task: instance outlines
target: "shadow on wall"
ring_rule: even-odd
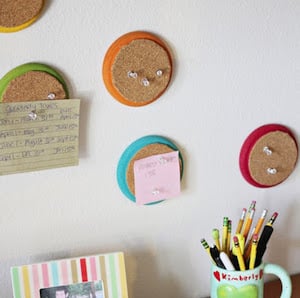
[[[299,200],[300,194],[296,194],[294,200],[290,205],[287,210],[288,211],[284,216],[285,220],[279,218],[278,221],[281,220],[277,227],[275,222],[274,227],[274,231],[271,238],[270,242],[270,246],[269,253],[267,259],[271,262],[277,263],[286,268],[289,266],[291,250],[300,250],[300,243],[299,228],[296,222],[298,218],[300,209],[300,205]]]
[[[126,254],[126,268],[128,287],[128,293],[129,297],[134,298],[147,298],[162,297],[166,298],[170,297],[175,298],[182,298],[187,295],[180,288],[180,283],[177,279],[173,277],[171,273],[164,276],[163,277],[159,271],[160,266],[157,262],[157,259],[154,254],[150,251],[139,251]]]

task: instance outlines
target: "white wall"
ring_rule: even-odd
[[[300,270],[300,237],[298,228],[300,223],[300,177],[299,164],[288,180],[276,187],[261,190],[250,185],[241,177],[238,165],[238,158],[241,145],[250,132],[261,125],[269,123],[281,123],[291,128],[298,141],[300,136],[299,69],[300,0],[259,1],[162,0],[57,1],[49,0],[42,16],[34,25],[18,33],[0,34],[0,76],[22,63],[37,61],[51,65],[61,72],[68,81],[72,97],[82,99],[81,114],[80,163],[78,167],[63,168],[1,177],[0,222],[0,298],[12,297],[9,270],[10,266],[61,258],[120,250],[125,251],[130,298],[166,297],[181,298],[200,298],[209,293],[209,260],[200,243],[202,236],[211,241],[210,232],[213,227],[221,227],[223,216],[227,215],[234,220],[238,218],[242,207],[247,207],[252,199],[257,200],[258,214],[264,208],[280,212],[265,260],[282,264],[291,274]],[[122,105],[112,98],[105,89],[101,75],[103,58],[110,44],[122,34],[136,30],[144,30],[160,35],[170,46],[173,52],[176,69],[171,86],[159,100],[145,107],[133,108]],[[123,196],[116,183],[116,166],[123,151],[132,141],[149,134],[158,134],[173,140],[179,147],[186,163],[181,196],[154,206],[137,206]]]

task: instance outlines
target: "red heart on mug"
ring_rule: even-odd
[[[216,271],[214,271],[213,274],[216,279],[220,282],[220,272]]]

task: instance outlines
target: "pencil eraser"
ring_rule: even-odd
[[[29,63],[18,66],[10,71],[0,79],[0,102],[20,102],[40,100],[64,99],[68,99],[68,89],[65,81],[61,75],[53,68],[47,65],[39,63]]]
[[[294,169],[298,158],[298,148],[296,140],[290,129],[285,126],[278,124],[268,124],[260,127],[251,132],[242,145],[239,158],[239,165],[242,175],[248,183],[254,186],[264,188],[275,186],[287,179]]]
[[[6,1],[0,0],[0,32],[7,33],[19,31],[26,28],[36,21],[40,14],[44,5],[44,0],[4,0]]]
[[[136,107],[143,106],[151,103],[160,97],[166,90],[170,82],[172,74],[172,60],[170,52],[164,41],[155,35],[147,32],[139,31],[134,31],[126,34],[118,38],[109,48],[104,58],[102,71],[104,83],[108,91],[115,99],[124,104],[129,106]]]

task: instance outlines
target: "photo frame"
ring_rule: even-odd
[[[124,252],[115,252],[104,254],[66,259],[57,260],[29,265],[17,266],[11,268],[11,275],[14,298],[42,298],[41,294],[46,291],[64,286],[70,287],[73,285],[86,285],[92,282],[101,282],[103,286],[102,291],[102,298],[128,298],[127,284],[125,267]]]

